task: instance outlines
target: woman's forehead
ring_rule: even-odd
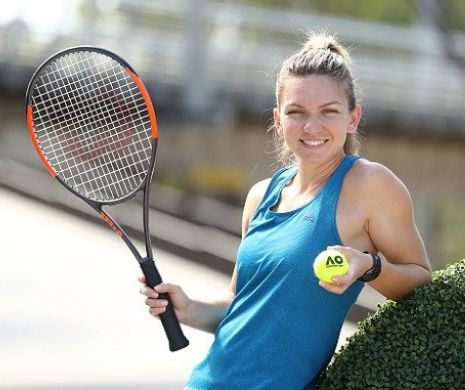
[[[332,77],[319,75],[299,76],[289,75],[284,81],[281,92],[280,101],[283,104],[295,104],[314,103],[325,104],[329,102],[336,101],[343,103],[346,101],[343,85]]]

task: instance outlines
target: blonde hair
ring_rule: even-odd
[[[282,88],[289,76],[301,76],[318,75],[331,77],[339,83],[343,88],[348,101],[348,107],[351,112],[357,104],[357,99],[355,91],[355,81],[352,74],[351,67],[351,60],[348,52],[337,40],[334,36],[324,32],[314,32],[309,35],[302,48],[286,59],[282,64],[277,77],[275,90],[276,100],[276,106],[279,107],[279,100]],[[293,163],[295,159],[282,138],[278,134],[274,126],[271,127],[275,130],[276,151],[278,159],[285,164]],[[359,130],[352,134],[348,134],[344,146],[344,152],[347,154],[358,154],[361,146]]]

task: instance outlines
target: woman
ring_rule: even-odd
[[[300,50],[284,61],[277,79],[274,118],[276,133],[281,146],[281,158],[291,157],[292,163],[274,174],[272,178],[260,182],[253,186],[246,199],[243,216],[243,235],[228,296],[213,302],[192,301],[179,286],[165,283],[152,290],[144,286],[141,290],[152,315],[159,315],[165,310],[166,302],[158,299],[158,293],[169,293],[180,321],[189,326],[215,333],[215,340],[204,360],[194,370],[185,389],[294,389],[311,388],[314,380],[333,354],[344,319],[366,282],[389,299],[397,300],[413,289],[430,281],[430,266],[424,246],[415,224],[409,192],[399,179],[384,166],[358,157],[357,127],[361,117],[361,106],[357,104],[348,53],[331,35],[314,33]],[[318,281],[313,273],[312,261],[320,252],[329,247],[342,251],[348,259],[350,266],[347,275],[333,278],[332,284]]]

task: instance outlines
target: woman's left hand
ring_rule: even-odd
[[[342,294],[357,280],[368,270],[372,267],[372,259],[371,255],[349,247],[339,246],[331,246],[326,249],[330,249],[338,251],[345,255],[349,264],[349,269],[347,273],[341,276],[334,276],[331,283],[320,281],[318,285],[330,292],[338,294]]]

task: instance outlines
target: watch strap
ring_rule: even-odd
[[[381,271],[382,260],[378,254],[376,254],[370,253],[366,251],[363,253],[369,254],[372,256],[373,262],[373,266],[362,275],[359,279],[364,282],[368,282],[372,281],[378,277]]]

